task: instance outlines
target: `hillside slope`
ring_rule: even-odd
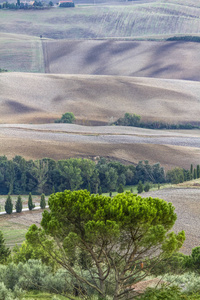
[[[93,158],[101,156],[127,163],[137,163],[141,160],[149,160],[150,163],[159,163],[167,169],[177,166],[180,166],[189,169],[192,162],[195,166],[199,163],[200,149],[200,131],[159,131],[128,127],[108,126],[94,127],[66,124],[43,124],[39,125],[19,124],[11,124],[9,125],[0,125],[0,137],[1,141],[0,148],[0,156],[5,154],[10,158],[20,155],[28,159],[35,159],[49,157],[56,159],[65,159],[71,157]]]
[[[167,2],[162,0],[152,1],[132,1],[127,6],[125,2],[120,5],[110,4],[112,5],[103,5],[77,6],[71,9],[30,10],[26,11],[20,10],[14,12],[11,10],[5,11],[0,9],[1,32],[14,33],[33,35],[39,37],[42,33],[43,37],[56,39],[105,38],[142,38],[171,36],[180,34],[185,35],[200,35],[200,4],[196,1],[191,0],[181,1],[172,0]]]
[[[175,42],[132,41],[94,40],[80,41],[66,40],[52,41],[44,40],[43,43],[45,66],[46,73],[80,74],[109,75],[144,77],[167,78],[171,79],[200,80],[200,43],[188,42]]]
[[[200,108],[200,82],[129,77],[105,76],[73,75],[57,75],[18,73],[0,73],[0,88],[1,92],[0,97],[0,123],[39,123],[52,122],[66,112],[72,112],[76,115],[77,120],[86,125],[107,123],[123,116],[125,112],[135,113],[141,115],[143,119],[153,120],[157,120],[174,123],[181,122],[199,122]]]

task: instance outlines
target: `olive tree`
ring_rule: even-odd
[[[171,231],[176,220],[176,216],[173,205],[157,198],[146,198],[130,193],[118,194],[112,198],[100,195],[90,194],[87,190],[71,191],[65,191],[51,195],[48,202],[49,206],[49,211],[44,211],[41,223],[42,228],[38,228],[35,224],[31,226],[26,236],[27,240],[35,245],[39,242],[47,250],[51,248],[49,253],[56,262],[66,269],[70,276],[73,276],[76,287],[98,293],[100,298],[104,298],[108,294],[112,295],[114,299],[118,299],[122,296],[134,291],[133,284],[142,280],[160,260],[169,256],[181,247],[185,238],[184,231],[177,234]],[[50,243],[54,243],[54,251],[52,251],[52,244]]]

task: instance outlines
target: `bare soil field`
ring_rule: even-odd
[[[169,123],[188,122],[199,122],[200,108],[200,83],[192,81],[170,80],[146,78],[107,76],[73,75],[57,75],[18,73],[0,73],[0,88],[1,92],[0,97],[0,123],[47,123],[52,122],[66,112],[73,112],[78,122],[85,125],[100,124],[107,124],[123,116],[125,112],[135,113],[140,115],[143,120],[169,122]]]
[[[45,72],[48,73],[104,75],[132,76],[137,77],[148,77],[191,80],[200,80],[199,67],[200,69],[200,43],[173,41],[175,42],[137,41],[92,40],[81,40],[77,41],[61,40],[54,41],[44,40],[43,43],[45,66]]]
[[[0,155],[6,154],[9,159],[19,154],[27,159],[36,159],[48,157],[58,160],[73,157],[89,158],[93,159],[97,156],[101,156],[117,160],[126,163],[138,163],[139,160],[147,159],[151,163],[155,163],[159,162],[167,169],[178,166],[189,168],[191,163],[195,165],[199,164],[200,150],[200,131],[185,131],[181,132],[171,131],[158,131],[127,127],[106,126],[96,127],[88,127],[77,125],[58,124],[28,125],[12,124],[14,125],[0,125],[0,137],[1,141],[0,148]]]
[[[166,189],[144,193],[141,195],[148,198],[148,196],[161,198],[167,201],[172,203],[174,205],[177,216],[177,220],[174,227],[174,231],[177,232],[184,230],[186,235],[186,240],[181,250],[185,254],[190,254],[192,249],[197,246],[199,246],[200,234],[199,235],[200,221],[199,217],[200,213],[200,189],[196,189],[184,188],[179,189],[173,188],[175,189]]]

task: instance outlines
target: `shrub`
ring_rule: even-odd
[[[68,112],[64,114],[63,114],[61,118],[56,120],[55,119],[55,123],[73,123],[75,121],[75,117],[73,113],[72,112]]]

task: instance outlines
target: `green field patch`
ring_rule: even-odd
[[[1,34],[0,37],[0,67],[9,71],[22,72],[35,72],[39,73],[44,72],[43,52],[41,40],[39,38],[29,37],[19,35]]]

